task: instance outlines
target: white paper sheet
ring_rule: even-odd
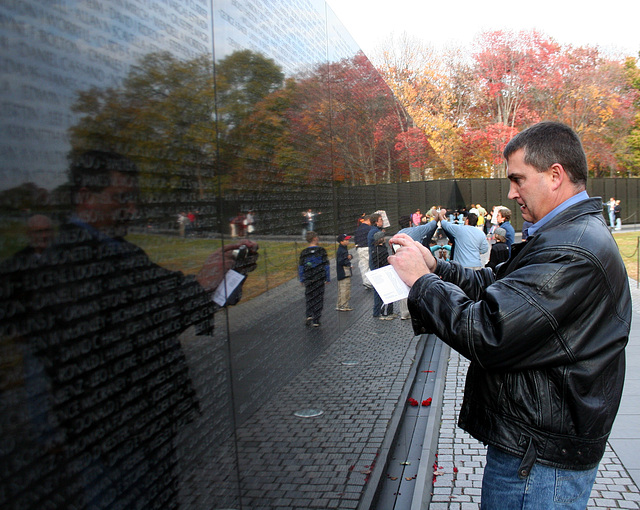
[[[232,269],[226,273],[226,274],[222,282],[216,290],[212,298],[215,303],[222,307],[225,305],[227,299],[237,287],[246,277]]]
[[[400,278],[393,267],[389,265],[369,272],[365,274],[385,304],[395,302],[408,297],[410,287],[405,284]]]

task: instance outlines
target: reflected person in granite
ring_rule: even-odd
[[[247,240],[227,245],[211,254],[195,277],[169,270],[153,262],[142,249],[124,239],[131,219],[136,216],[136,203],[139,195],[137,166],[128,159],[115,153],[92,151],[71,157],[69,196],[74,207],[70,216],[61,226],[55,243],[43,252],[40,263],[26,271],[11,271],[12,260],[3,262],[3,274],[11,284],[3,282],[2,311],[18,309],[1,335],[3,347],[13,346],[12,384],[2,384],[2,411],[11,411],[0,420],[6,447],[3,452],[3,507],[46,508],[177,508],[179,484],[175,438],[179,430],[194,419],[200,409],[177,335],[192,326],[198,335],[212,333],[215,307],[210,295],[222,281],[225,273],[236,264],[231,252],[244,244],[249,249],[242,266],[234,269],[245,274],[255,268],[258,244]]]

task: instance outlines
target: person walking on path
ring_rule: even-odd
[[[606,204],[608,208],[609,225],[611,229],[615,229],[615,208],[616,200],[614,197],[610,197],[610,201]]]
[[[341,311],[352,311],[353,309],[349,307],[349,302],[351,294],[351,281],[352,271],[351,264],[352,256],[348,251],[348,244],[351,237],[345,234],[341,234],[337,237],[338,247],[336,253],[336,272],[338,284],[338,293],[336,310]]]
[[[375,242],[374,238],[375,234],[383,229],[383,216],[379,213],[373,213],[370,218],[371,227],[367,235],[367,243],[369,250],[369,269],[371,270],[375,269],[373,261],[373,254]]]
[[[372,289],[373,287],[366,277],[366,273],[370,270],[369,263],[369,249],[367,236],[371,228],[370,216],[365,216],[355,231],[353,238],[356,248],[356,253],[358,261],[358,266],[362,280],[363,285],[368,289]]]
[[[303,222],[302,231],[302,235],[306,240],[306,235],[308,232],[315,231],[316,224],[316,217],[323,213],[319,212],[314,212],[312,208],[308,208],[307,210],[302,212]]]
[[[367,239],[369,251],[369,269],[372,270],[376,269],[376,265],[374,257],[376,242],[376,235],[380,233],[384,234],[383,226],[384,220],[381,214],[376,212],[370,216],[371,228],[367,235]],[[373,288],[374,296],[373,316],[378,317],[383,303],[381,298],[375,288]]]
[[[387,245],[385,243],[385,233],[383,229],[374,234],[374,243],[372,255],[373,267],[372,269],[378,269],[389,265],[388,258],[389,254]],[[373,317],[383,320],[393,320],[393,303],[385,304],[379,295],[376,290],[374,296]]]
[[[319,241],[318,235],[313,231],[306,232],[306,239],[309,244],[300,254],[298,272],[299,276],[299,280],[305,287],[306,319],[305,324],[309,326],[319,327],[324,303],[324,285],[330,282],[330,269],[328,257],[326,250],[318,245]]]
[[[625,348],[628,342],[632,312],[628,278],[618,248],[602,217],[602,198],[590,198],[586,192],[587,162],[579,137],[569,126],[554,122],[541,122],[516,135],[503,150],[510,184],[508,198],[518,202],[524,220],[532,222],[527,241],[513,246],[510,259],[499,266],[496,273],[489,269],[470,271],[453,262],[434,259],[430,251],[401,233],[390,240],[400,248],[388,259],[404,282],[411,287],[408,300],[416,334],[433,333],[470,360],[464,399],[458,423],[470,435],[488,445],[481,494],[481,507],[532,509],[546,508],[585,509],[621,399],[625,370]]]

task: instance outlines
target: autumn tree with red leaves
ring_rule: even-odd
[[[622,61],[606,56],[598,48],[565,46],[536,31],[521,32],[494,31],[481,34],[476,40],[470,56],[458,51],[436,55],[433,50],[422,48],[404,37],[398,44],[391,40],[377,59],[380,71],[443,161],[447,170],[445,177],[505,177],[505,168],[501,156],[502,148],[514,134],[541,120],[556,120],[570,125],[581,137],[588,157],[590,174],[596,176],[639,175],[638,160],[638,87],[633,85],[631,76],[637,65],[637,58]]]

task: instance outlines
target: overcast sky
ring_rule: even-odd
[[[535,2],[517,2],[513,0],[488,0],[483,2],[476,0],[441,1],[425,0],[326,0],[329,5],[351,34],[364,52],[371,57],[375,49],[392,33],[398,36],[406,32],[437,48],[449,45],[468,47],[476,34],[483,31],[500,29],[517,31],[536,29],[563,44],[598,46],[608,52],[619,52],[624,55],[637,57],[640,50],[640,0],[609,0],[605,2],[590,0],[575,2],[567,0],[539,0]]]

